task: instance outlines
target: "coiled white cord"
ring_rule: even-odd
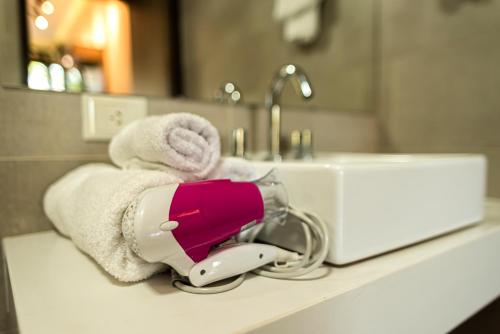
[[[328,254],[329,244],[329,238],[327,226],[318,216],[310,212],[299,210],[289,205],[288,213],[299,220],[303,229],[305,238],[305,249],[304,254],[293,260],[289,260],[281,263],[279,259],[271,265],[266,265],[256,269],[253,272],[258,275],[278,279],[290,279],[305,275],[320,267]],[[241,285],[245,279],[245,274],[241,274],[235,279],[228,283],[223,283],[215,286],[195,287],[185,283],[180,276],[173,271],[173,285],[183,291],[191,293],[202,294],[210,294],[219,293],[231,290]],[[246,242],[253,242],[257,237],[264,226],[265,222],[252,229],[247,237]]]

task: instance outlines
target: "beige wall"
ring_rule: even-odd
[[[286,150],[290,143],[290,136],[293,130],[311,129],[313,134],[313,146],[315,151],[358,152],[377,152],[379,141],[379,126],[374,115],[369,113],[352,113],[338,112],[327,109],[317,109],[285,108],[282,114],[282,120],[283,148]],[[267,132],[269,121],[269,116],[267,111],[263,108],[258,108],[254,114],[254,129],[256,129],[256,135],[251,138],[254,151],[265,151],[268,147]]]
[[[394,152],[475,152],[488,154],[489,162],[489,195],[500,196],[500,46],[498,39],[500,28],[500,0],[487,1],[405,0],[392,1],[381,1],[380,90],[379,108],[382,126],[382,150]]]
[[[212,99],[215,92],[224,81],[234,81],[241,87],[246,102],[262,104],[273,74],[285,63],[292,62],[303,67],[311,79],[315,93],[315,98],[306,104],[288,87],[283,98],[284,104],[288,105],[320,108],[324,110],[351,111],[373,111],[373,56],[373,0],[325,0],[322,15],[322,31],[318,41],[308,47],[298,47],[282,41],[281,24],[272,19],[273,1],[267,0],[182,0],[183,63],[184,83],[188,97],[207,100]]]

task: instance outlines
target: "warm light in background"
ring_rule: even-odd
[[[106,80],[106,90],[115,93],[127,93],[133,91],[132,56],[131,52],[130,21],[130,16],[129,7],[124,3],[120,1],[108,1],[105,8],[106,26],[107,40],[106,47],[103,51],[103,70],[108,80]]]
[[[68,69],[73,67],[74,65],[74,59],[71,55],[67,54],[66,54],[61,57],[61,62],[62,66]]]
[[[80,91],[84,89],[90,91],[127,94],[133,91],[133,78],[130,11],[127,2],[116,0],[25,0],[33,23],[29,28],[31,59],[49,65],[54,63],[62,66],[52,66],[50,73],[54,80],[50,81],[53,90],[61,90],[63,82],[67,91]],[[40,78],[43,73],[39,68],[32,66],[40,74],[32,76],[32,84],[37,87],[46,87]],[[64,81],[61,77],[61,69],[65,72]]]
[[[95,8],[94,13],[92,17],[91,30],[90,41],[91,39],[91,46],[98,48],[103,48],[106,43],[106,36],[105,15],[102,10],[99,10],[99,8]]]
[[[34,22],[37,29],[42,30],[42,31],[47,29],[49,24],[46,18],[42,16],[37,16]]]
[[[44,14],[49,15],[53,14],[55,10],[55,7],[51,1],[44,1],[41,6],[41,9]]]
[[[118,6],[118,4],[112,2],[107,5],[107,25],[109,33],[112,36],[116,36],[118,32],[120,22],[119,17],[120,19],[120,10]]]
[[[89,13],[90,25],[85,26],[85,25],[80,28],[80,35],[77,41],[82,45],[99,49],[105,49],[109,43],[120,35],[120,30],[122,26],[121,20],[123,15],[128,15],[128,13],[124,11],[119,2],[115,1],[111,1],[107,2],[98,2],[89,7]]]

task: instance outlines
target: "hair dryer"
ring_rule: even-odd
[[[236,242],[233,237],[254,226],[267,222],[281,222],[287,217],[288,199],[283,185],[275,179],[273,171],[255,182],[236,182],[229,180],[215,180],[167,185],[146,190],[130,205],[125,214],[122,227],[124,236],[132,250],[139,256],[149,262],[162,262],[169,265],[180,275],[188,279],[191,284],[197,287],[250,271],[278,259],[293,258],[299,254],[285,251],[275,246],[255,243]]]

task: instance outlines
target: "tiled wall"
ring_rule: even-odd
[[[286,148],[293,130],[311,129],[313,134],[313,145],[315,151],[358,152],[377,152],[378,146],[379,126],[373,113],[359,113],[337,112],[330,110],[311,108],[313,109],[284,108],[282,114],[282,137],[285,142],[283,147]],[[269,116],[267,112],[264,108],[258,108],[255,112],[254,118],[255,128],[259,130],[252,140],[253,147],[257,151],[263,151],[267,149],[267,131],[269,124]]]
[[[57,94],[13,89],[0,92],[0,196],[2,219],[0,226],[0,235],[4,236],[42,230],[50,228],[48,221],[44,218],[41,208],[41,195],[48,184],[70,169],[88,161],[102,161],[107,159],[106,154],[107,145],[102,143],[86,143],[81,139],[80,116],[80,96],[72,94]]]
[[[500,196],[500,46],[498,42],[500,1],[476,0],[438,0],[409,0],[387,1],[381,0],[380,87],[379,109],[381,118],[383,150],[394,152],[474,152],[487,154],[489,161],[489,196]]]

